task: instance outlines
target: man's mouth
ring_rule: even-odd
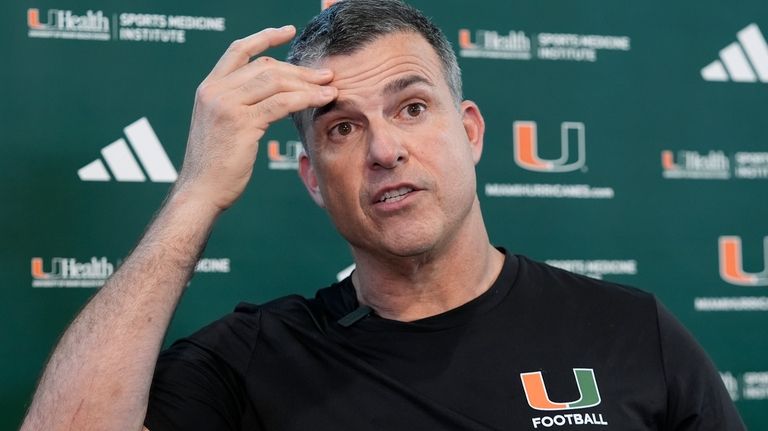
[[[402,187],[397,189],[388,191],[384,193],[381,197],[378,202],[382,203],[386,203],[395,202],[404,199],[406,195],[414,191],[414,189],[410,187]]]

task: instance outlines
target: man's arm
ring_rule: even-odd
[[[331,81],[333,73],[297,67],[264,56],[249,63],[249,59],[269,48],[287,42],[295,33],[293,26],[279,29],[268,29],[233,43],[198,89],[184,163],[178,179],[165,204],[131,255],[84,308],[65,332],[49,360],[21,429],[26,430],[138,430],[142,428],[153,371],[166,329],[218,215],[234,203],[242,193],[251,175],[260,139],[270,124],[294,111],[329,103],[336,95],[336,89],[324,85]]]
[[[144,417],[154,365],[169,321],[193,269],[197,257],[202,249],[216,215],[213,209],[178,194],[171,197],[137,247],[120,268],[76,318],[61,339],[45,370],[22,430],[65,430],[112,429],[112,424],[124,430],[139,430]]]

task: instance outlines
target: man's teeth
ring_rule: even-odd
[[[403,187],[396,190],[389,191],[384,194],[380,200],[380,202],[391,201],[389,200],[394,200],[403,196],[413,191],[413,188]]]

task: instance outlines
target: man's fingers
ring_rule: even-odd
[[[332,78],[332,72],[328,71],[326,73],[310,72],[311,76],[307,80],[307,74],[302,71],[289,69],[284,71],[270,69],[260,71],[255,75],[247,77],[228,92],[227,96],[238,103],[248,105],[253,105],[278,93],[300,91],[317,91],[321,85],[329,82]]]
[[[244,66],[239,68],[217,83],[222,89],[237,89],[244,86],[271,85],[271,81],[278,81],[294,79],[303,81],[314,84],[324,84],[330,82],[333,77],[333,73],[328,69],[316,69],[294,65],[268,57],[260,57]]]
[[[247,64],[250,58],[259,54],[271,47],[278,46],[291,40],[295,34],[296,30],[291,24],[280,28],[268,28],[239,40],[234,41],[217,63],[206,79],[218,79]]]
[[[291,113],[296,112],[311,107],[321,107],[331,102],[337,95],[337,88],[328,86],[314,86],[314,88],[307,90],[278,93],[248,108],[253,119],[257,122],[259,126],[265,128],[270,124],[285,117]]]

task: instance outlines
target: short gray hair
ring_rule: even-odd
[[[399,0],[342,0],[323,11],[312,19],[301,33],[293,42],[289,51],[287,61],[294,65],[310,66],[327,57],[337,55],[351,55],[366,45],[385,35],[400,32],[412,32],[422,35],[434,49],[442,65],[446,81],[457,106],[461,103],[462,95],[461,72],[451,45],[441,30],[432,23],[423,13]],[[310,109],[291,114],[302,140],[307,148],[306,129]]]

